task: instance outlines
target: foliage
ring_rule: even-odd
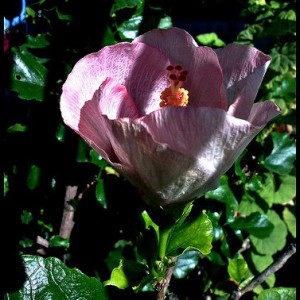
[[[281,251],[296,238],[295,205],[296,184],[295,171],[295,107],[296,66],[295,53],[295,1],[249,1],[241,17],[249,22],[237,37],[236,42],[252,45],[273,56],[257,100],[271,99],[281,108],[282,114],[265,128],[223,177],[219,188],[209,192],[199,201],[174,215],[158,215],[142,203],[130,185],[95,152],[63,125],[59,112],[59,100],[62,84],[76,61],[84,55],[108,45],[123,41],[130,41],[139,34],[153,28],[167,28],[173,26],[167,3],[158,7],[145,0],[114,0],[111,5],[103,2],[92,11],[69,1],[65,2],[40,0],[27,7],[27,22],[30,32],[24,40],[16,41],[6,59],[10,61],[11,69],[6,88],[4,149],[4,190],[5,204],[2,209],[8,213],[3,222],[16,222],[21,233],[15,236],[21,253],[27,280],[18,291],[6,291],[6,299],[26,299],[27,295],[33,293],[35,299],[50,295],[59,299],[62,290],[71,298],[73,294],[82,299],[134,299],[138,294],[153,300],[153,280],[159,281],[174,264],[170,257],[178,258],[169,290],[182,297],[185,291],[181,284],[191,285],[197,277],[197,297],[212,296],[226,300],[235,288],[245,286],[252,278],[273,262]],[[275,273],[253,291],[258,299],[295,299],[294,288],[276,287],[276,274]],[[66,188],[76,186],[78,191],[68,202],[75,212],[75,226],[71,236],[62,237],[60,231]],[[219,47],[225,43],[214,32],[197,36],[198,44]],[[98,28],[95,23],[100,9],[103,13],[103,21]],[[45,243],[36,243],[38,237]],[[10,244],[6,253],[10,257]],[[87,249],[79,252],[79,246]],[[82,271],[70,269],[74,266]]]

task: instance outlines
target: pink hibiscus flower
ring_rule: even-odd
[[[275,104],[269,101],[254,103],[259,88],[271,58],[253,47],[234,44],[215,50],[208,47],[199,47],[191,35],[184,30],[177,28],[169,29],[154,29],[138,37],[130,43],[125,42],[105,47],[98,52],[87,55],[77,62],[64,84],[61,99],[61,111],[64,122],[76,132],[94,149],[118,171],[140,190],[146,203],[156,206],[170,206],[191,201],[208,191],[218,187],[220,176],[226,172],[249,143],[264,127],[270,119],[279,114],[279,109]]]

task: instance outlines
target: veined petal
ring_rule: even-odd
[[[224,83],[226,91],[228,103],[230,106],[228,112],[235,117],[247,120],[258,91],[268,66],[271,60],[271,57],[252,47],[236,44],[230,44],[223,48],[217,49],[214,51],[217,53],[224,77]]]
[[[248,121],[252,124],[257,127],[263,127],[273,118],[280,114],[280,110],[278,106],[272,102],[270,101],[266,101],[259,103],[255,103],[252,108],[250,114],[248,118]]]
[[[96,93],[94,96],[99,103],[99,107],[101,115],[106,115],[109,119],[126,118],[126,117],[135,119],[139,117],[137,108],[134,102],[131,97],[127,92],[126,87],[117,83],[116,81],[111,78],[107,78],[102,84],[100,89]]]
[[[188,73],[187,79],[183,87],[189,91],[189,106],[201,106],[227,109],[227,104],[223,81],[223,74],[216,54],[213,49],[206,47],[198,47],[197,44],[191,35],[187,31],[174,27],[169,29],[154,29],[136,38],[133,42],[141,42],[154,47],[158,49],[169,58],[172,65],[181,65]]]
[[[167,144],[170,148],[189,156],[198,156],[206,159],[208,163],[213,164],[215,169],[223,158],[225,152],[233,151],[236,146],[243,137],[248,135],[251,130],[252,125],[248,122],[231,116],[221,109],[203,108],[193,108],[183,107],[185,108],[170,107],[155,112],[138,120],[138,122],[142,122],[157,143],[162,143]]]
[[[106,78],[112,78],[121,85],[126,86],[128,92],[136,104],[140,116],[159,108],[159,100],[161,91],[168,86],[168,82],[165,69],[170,63],[168,59],[161,52],[154,48],[141,43],[120,43],[113,46],[105,47],[98,52],[90,54],[78,61],[69,75],[63,87],[63,92],[61,98],[61,109],[63,118],[66,124],[71,124],[77,128],[79,121],[79,111],[83,107],[84,103],[92,98],[95,92]]]
[[[176,204],[180,202],[186,202],[198,196],[202,195],[208,190],[217,187],[218,181],[218,176],[212,176],[212,172],[207,165],[203,164],[203,160],[183,154],[165,144],[156,142],[143,124],[137,120],[133,121],[129,119],[115,120],[107,120],[108,128],[110,125],[110,140],[115,153],[120,161],[113,166],[135,185],[145,197],[145,201],[152,205],[162,206]]]

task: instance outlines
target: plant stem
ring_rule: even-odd
[[[167,290],[169,286],[172,275],[176,264],[177,258],[173,258],[171,259],[173,264],[169,267],[166,273],[166,274],[165,278],[161,281],[159,285],[159,289],[157,297],[157,300],[164,300],[166,296]]]
[[[234,300],[239,300],[241,296],[248,292],[253,290],[253,289],[264,281],[265,281],[267,277],[274,273],[284,266],[284,265],[287,261],[296,251],[296,244],[291,243],[288,248],[278,259],[278,260],[273,263],[260,274],[256,277],[246,286],[243,289],[239,290],[233,292],[229,299]]]
[[[169,238],[169,234],[171,230],[170,228],[163,229],[165,230],[160,231],[159,238],[159,257],[162,261],[165,256],[166,256],[166,252],[168,240]]]

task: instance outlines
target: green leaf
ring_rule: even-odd
[[[255,212],[243,218],[236,218],[235,221],[229,224],[233,229],[238,229],[246,231],[250,234],[256,237],[261,238],[268,237],[272,231],[274,227],[272,223],[269,221],[267,216],[263,215],[258,212]]]
[[[113,31],[111,29],[109,26],[106,26],[102,41],[102,45],[103,47],[105,46],[112,45],[116,43]]]
[[[35,165],[31,165],[30,169],[29,170],[26,183],[27,183],[27,187],[31,190],[33,190],[39,186],[40,181],[40,177],[41,169],[40,167]]]
[[[186,219],[183,223],[177,226],[175,225],[169,235],[166,250],[166,256],[177,256],[184,252],[188,250],[195,250],[200,251],[203,255],[207,254],[211,251],[212,245],[213,234],[213,230],[212,223],[204,211],[200,216],[193,220]]]
[[[174,277],[180,279],[186,277],[186,275],[192,271],[197,265],[199,261],[199,252],[197,251],[187,251],[179,256],[173,273]]]
[[[166,16],[163,18],[161,18],[159,23],[157,27],[158,28],[163,29],[167,29],[172,27],[173,25],[172,20],[170,16]]]
[[[89,153],[89,154],[91,158],[91,162],[96,165],[100,167],[102,169],[104,169],[108,164],[108,162],[103,159],[95,150],[91,149]]]
[[[268,98],[274,97],[277,98],[283,98],[286,100],[295,100],[296,86],[296,79],[292,72],[288,72],[288,73],[281,74],[272,78],[266,85],[266,87],[270,90]]]
[[[222,175],[220,182],[220,186],[216,189],[212,191],[210,191],[205,194],[205,198],[209,198],[214,199],[223,203],[224,203],[234,209],[238,206],[238,202],[235,197],[228,184],[228,179],[226,175],[224,175],[223,177]]]
[[[296,63],[296,59],[295,55],[296,51],[296,47],[295,43],[285,43],[280,50],[274,47],[271,51],[272,62],[270,64],[269,68],[279,73],[285,73],[295,68]]]
[[[90,278],[78,270],[66,267],[59,259],[51,257],[46,259],[36,256],[25,255],[23,257],[27,278],[26,282],[24,283],[23,288],[18,291],[11,293],[5,295],[5,300],[16,300],[33,299],[37,300],[54,299],[71,299],[94,300],[108,300],[107,294],[101,282],[95,278]]]
[[[254,246],[259,254],[266,255],[272,255],[279,251],[283,249],[286,243],[287,231],[287,229],[285,223],[284,223],[276,212],[272,210],[269,210],[267,214],[268,217],[270,221],[274,226],[274,229],[268,237],[262,238],[258,238],[254,236],[251,235],[250,238],[251,241]]]
[[[240,283],[247,278],[250,274],[250,272],[247,264],[242,255],[239,254],[238,257],[234,258],[235,259],[230,259],[227,269],[229,275],[231,279],[233,279],[235,282]]]
[[[28,35],[26,37],[26,41],[23,45],[22,43],[22,49],[29,48],[35,48],[39,49],[47,47],[49,45],[50,45],[47,34],[37,34],[36,36]]]
[[[280,12],[279,17],[280,19],[285,20],[296,21],[296,14],[294,10],[287,10],[289,11],[284,11]]]
[[[47,69],[29,52],[25,48],[19,51],[14,48],[13,51],[13,66],[12,71],[11,84],[10,89],[18,93],[18,95],[21,99],[43,101],[44,99],[44,92],[47,73]]]
[[[23,125],[19,123],[17,123],[7,128],[7,132],[9,133],[22,132],[26,132],[27,130],[27,126]]]
[[[152,227],[154,230],[156,234],[157,240],[159,237],[159,229],[158,225],[154,222],[153,221],[150,217],[148,213],[145,211],[144,210],[141,214],[142,217],[145,225],[145,229],[149,229],[149,227]]]
[[[285,207],[283,211],[283,218],[287,226],[288,230],[295,239],[296,237],[296,218],[294,213],[287,207]]]
[[[261,273],[268,267],[272,264],[274,260],[273,259],[271,255],[261,255],[251,252],[251,259],[256,270],[260,273]],[[273,287],[275,283],[275,274],[271,274],[271,275],[267,277],[265,281],[268,285],[269,287]],[[256,290],[260,290],[262,289],[261,285],[260,287],[257,287]]]
[[[70,244],[70,243],[69,239],[65,238],[62,237],[58,235],[55,235],[51,237],[49,242],[49,246],[52,247],[62,247],[68,249]]]
[[[27,225],[31,223],[33,219],[32,213],[30,211],[24,210],[23,211],[21,217],[21,221],[23,224],[27,224]]]
[[[64,124],[60,123],[59,124],[57,128],[56,133],[55,135],[57,140],[61,142],[63,142],[65,137],[66,127]]]
[[[261,162],[264,166],[266,168],[272,172],[279,173],[277,174],[284,175],[290,173],[294,166],[294,162],[296,157],[296,146],[295,141],[291,139],[287,133],[283,133],[273,132],[272,134],[273,148],[272,153]]]
[[[113,269],[110,279],[105,281],[104,284],[104,286],[110,285],[118,287],[120,289],[126,289],[130,285],[124,270],[123,264],[123,260],[120,260],[119,266]]]
[[[118,31],[122,40],[132,40],[137,37],[139,30],[139,28],[143,19],[143,16],[134,16],[128,20],[123,22],[119,27],[118,25]]]
[[[4,197],[6,195],[10,188],[9,189],[9,184],[8,175],[4,173]]]
[[[221,47],[225,46],[225,42],[220,39],[216,33],[212,32],[213,33],[208,33],[197,35],[195,39],[199,44],[208,46],[213,47]]]
[[[64,14],[59,11],[58,7],[55,8],[59,21],[60,20],[71,21],[72,19],[72,15],[70,15]]]
[[[280,287],[276,287],[278,288],[273,288],[266,290],[262,291],[259,295],[257,299],[258,300],[295,300],[296,298],[296,288],[290,288]]]
[[[119,10],[127,8],[133,8],[142,4],[140,3],[144,3],[144,0],[115,0],[113,6],[111,10],[111,13],[114,13]]]
[[[264,184],[261,189],[257,191],[261,198],[264,199],[270,208],[274,204],[285,204],[293,200],[296,194],[296,180],[295,176],[286,175],[284,176],[278,176],[278,181],[279,187],[275,188],[275,179],[273,173],[266,173],[266,179]]]
[[[107,207],[107,205],[105,191],[105,187],[103,179],[99,178],[101,179],[97,179],[96,189],[95,194],[96,192],[96,198],[99,203],[106,209]]]
[[[104,282],[104,286],[110,285],[115,286],[120,289],[125,289],[129,287],[131,287],[138,286],[140,282],[147,274],[147,270],[145,265],[138,263],[134,261],[125,260],[121,259],[119,263],[118,267],[114,268],[111,274],[111,275],[110,279]]]

